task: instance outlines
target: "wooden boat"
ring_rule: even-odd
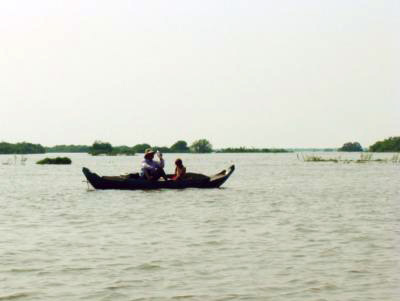
[[[231,175],[235,171],[235,166],[233,165],[229,167],[228,171],[224,170],[217,174],[212,176],[206,176],[201,174],[187,173],[184,179],[176,181],[170,180],[149,181],[138,177],[134,175],[128,176],[100,176],[95,173],[92,173],[89,169],[84,167],[82,170],[88,182],[96,189],[108,189],[131,190],[169,189],[200,188],[219,188]]]

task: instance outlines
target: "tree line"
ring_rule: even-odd
[[[137,144],[133,146],[128,146],[124,145],[118,146],[112,146],[110,142],[95,141],[91,146],[87,145],[58,145],[50,147],[45,147],[39,144],[34,144],[26,142],[11,144],[13,143],[0,142],[0,154],[26,154],[49,153],[89,153],[93,155],[107,154],[108,155],[133,155],[136,153],[144,153],[147,148],[152,148],[164,153],[209,153],[213,152],[212,144],[206,139],[200,139],[195,141],[189,146],[187,142],[183,140],[179,140],[170,147],[164,146],[152,146],[147,143]]]
[[[4,142],[0,142],[0,154],[37,154],[44,153],[47,151],[46,150],[42,145],[38,144],[34,144],[26,142],[16,143],[15,144]]]
[[[209,153],[213,152],[224,153],[279,153],[288,152],[292,150],[263,148],[231,147],[214,150],[212,144],[206,139],[200,139],[195,141],[190,146],[185,140],[179,140],[169,147],[165,146],[153,146],[147,143],[137,144],[133,146],[112,146],[109,142],[96,141],[91,145],[58,145],[50,147],[45,147],[40,144],[35,144],[27,142],[14,143],[0,142],[0,154],[29,154],[52,153],[89,153],[93,155],[107,154],[108,155],[118,155],[122,154],[129,155],[133,155],[137,153],[144,153],[147,148],[152,148],[164,153]],[[395,137],[390,137],[381,141],[378,141],[369,147],[367,151],[374,152],[400,152],[400,136]],[[359,142],[348,142],[336,150],[341,151],[347,151],[359,152],[364,151]]]
[[[178,141],[169,147],[165,146],[152,146],[147,143],[138,144],[132,147],[126,146],[117,146],[113,147],[109,142],[95,141],[89,149],[88,153],[95,155],[99,155],[103,154],[110,155],[133,155],[136,153],[144,153],[146,149],[151,148],[155,150],[158,150],[163,153],[209,153],[213,151],[211,143],[206,139],[200,139],[192,143],[189,147],[187,142],[183,140]]]
[[[400,152],[400,136],[396,137],[390,137],[382,141],[378,141],[369,148],[370,151],[373,152]]]
[[[396,136],[398,137],[390,137],[382,141],[378,141],[376,142],[367,149],[367,151],[372,152],[400,152],[400,136]],[[346,142],[342,147],[338,149],[338,151],[351,152],[361,152],[365,150],[362,147],[359,142]]]

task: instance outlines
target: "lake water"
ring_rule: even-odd
[[[116,175],[131,171],[139,166],[142,157],[92,157],[85,154],[66,154],[74,160],[72,166],[41,166],[34,163],[46,155],[29,155],[25,165],[0,165],[0,300],[212,300],[361,300],[400,301],[400,164],[383,163],[349,164],[299,162],[294,154],[231,154],[181,155],[188,170],[213,174],[235,163],[237,170],[221,189],[209,190],[188,189],[180,191],[88,191],[81,169],[85,166],[102,175]],[[167,170],[172,172],[175,155],[166,154]],[[1,163],[13,156],[0,156]],[[349,158],[360,155],[341,154]],[[392,155],[374,155],[381,158]],[[330,153],[323,156],[338,156]]]

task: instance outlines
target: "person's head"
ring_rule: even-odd
[[[183,164],[182,160],[178,158],[178,159],[175,160],[175,165],[178,167],[182,167],[183,165]]]
[[[154,157],[155,152],[150,148],[149,148],[145,150],[144,157],[145,159],[152,160]]]

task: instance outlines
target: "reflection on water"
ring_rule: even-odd
[[[400,198],[399,177],[400,165],[375,163],[361,164],[308,163],[298,161],[295,154],[240,154],[180,155],[189,170],[213,174],[235,162],[237,169],[222,189],[210,190],[189,189],[181,191],[88,191],[80,168],[84,165],[101,174],[114,175],[131,171],[139,166],[141,157],[92,157],[80,154],[70,155],[73,161],[72,166],[41,166],[33,164],[45,155],[30,155],[24,165],[0,165],[0,300],[273,300],[399,300],[399,260]],[[166,155],[167,169],[172,171],[174,155]],[[2,162],[13,157],[1,156]]]

